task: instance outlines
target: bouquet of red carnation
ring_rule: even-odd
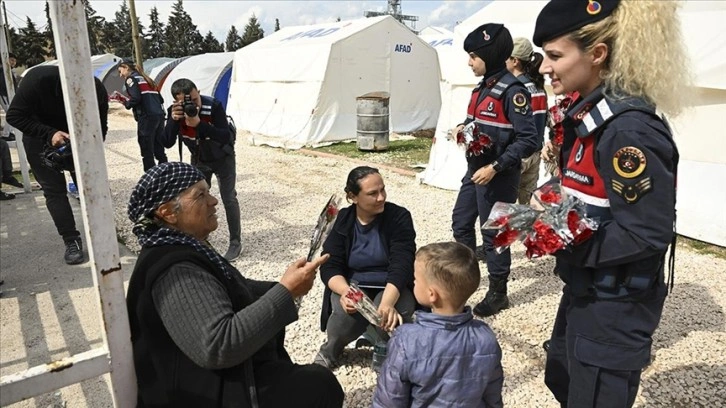
[[[584,204],[578,198],[566,194],[561,188],[560,184],[553,183],[546,185],[535,191],[533,197],[543,208],[532,228],[523,241],[528,258],[538,257],[554,253],[571,245],[578,245],[592,236],[598,225],[597,220],[587,217]]]
[[[310,262],[315,254],[324,242],[333,226],[339,212],[340,198],[338,198],[336,194],[333,194],[328,201],[319,216],[316,227],[313,232],[311,239],[310,249],[307,257],[307,261]]]
[[[123,94],[116,90],[108,97],[109,102],[118,102],[123,104],[124,103],[129,100],[129,98]]]
[[[551,141],[555,152],[554,159],[545,161],[545,168],[548,173],[554,175],[558,175],[558,165],[557,158],[559,150],[563,143],[564,139],[564,130],[562,124],[568,110],[573,103],[580,95],[576,92],[567,94],[556,101],[555,105],[549,108],[548,123],[551,133]]]
[[[478,127],[475,122],[471,122],[465,126],[456,136],[457,145],[458,144],[465,147],[467,157],[478,156],[480,155],[492,147],[492,140],[488,135],[480,133]]]
[[[371,300],[358,286],[355,282],[351,282],[348,292],[345,295],[346,298],[352,301],[357,311],[368,321],[375,326],[380,326],[381,320],[380,316],[375,305]]]
[[[497,254],[505,250],[516,241],[524,238],[539,214],[534,208],[525,205],[497,202],[493,207],[487,220],[483,225],[481,229],[497,229],[501,231],[493,238],[493,245]]]

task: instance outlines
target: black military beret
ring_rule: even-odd
[[[491,45],[504,26],[501,24],[493,23],[489,23],[480,26],[471,32],[466,38],[464,42],[464,50],[468,53],[473,52],[487,46]]]
[[[123,58],[120,64],[127,65],[132,67],[135,66],[135,63],[133,59],[127,58]]]
[[[534,44],[541,48],[543,43],[578,29],[592,23],[599,21],[612,14],[619,4],[620,0],[552,0],[547,3],[538,16],[533,37]]]

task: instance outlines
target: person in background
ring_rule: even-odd
[[[480,272],[478,261],[472,250],[461,244],[450,242],[428,244],[417,251],[414,266],[415,273],[414,294],[418,303],[431,308],[431,312],[416,311],[415,323],[401,326],[395,331],[389,343],[387,357],[383,364],[374,394],[372,406],[377,408],[418,407],[502,407],[503,368],[501,364],[502,352],[494,333],[484,321],[474,319],[470,307],[466,306],[466,302],[479,286]]]
[[[547,118],[547,97],[544,87],[544,77],[539,70],[543,58],[542,54],[534,52],[532,45],[528,39],[523,37],[513,39],[513,49],[511,57],[506,61],[507,69],[524,84],[531,99],[531,107],[539,139],[544,140]],[[539,178],[540,158],[540,150],[522,160],[521,176],[518,191],[518,204],[529,205],[532,193],[535,189]]]
[[[321,329],[327,333],[327,340],[320,348],[313,362],[331,368],[335,365],[345,346],[366,331],[369,322],[357,312],[351,300],[345,297],[352,281],[356,281],[364,292],[372,299],[382,320],[381,327],[389,332],[403,321],[408,323],[417,305],[411,290],[413,282],[413,265],[416,247],[415,240],[416,235],[411,215],[407,209],[386,201],[387,195],[382,177],[377,169],[366,166],[353,168],[348,175],[345,188],[346,198],[352,205],[341,210],[328,237],[323,245],[323,253],[331,254],[329,261],[321,267],[321,278],[325,286],[321,316]],[[379,337],[388,337],[379,331]]]
[[[480,227],[487,219],[494,204],[499,201],[509,203],[516,202],[522,160],[540,149],[542,144],[535,124],[530,95],[525,86],[506,69],[506,61],[512,55],[513,43],[509,31],[501,24],[489,23],[476,28],[464,40],[464,49],[469,55],[469,65],[476,76],[482,76],[482,80],[472,92],[465,122],[453,130],[452,134],[457,135],[471,122],[475,123],[480,137],[486,136],[491,142],[491,147],[473,150],[479,143],[471,143],[467,149],[467,169],[452,214],[453,239],[476,251],[476,234],[475,225],[478,217]],[[497,253],[492,243],[496,230],[483,230],[482,234],[489,279],[489,287],[484,299],[475,306],[474,313],[480,316],[490,316],[508,307],[507,286],[511,263],[510,249]]]
[[[125,79],[125,89],[130,98],[124,102],[126,109],[132,109],[137,125],[137,136],[142,158],[144,172],[159,163],[163,163],[168,161],[162,142],[164,127],[164,116],[163,99],[159,93],[153,80],[136,66],[133,60],[125,59],[118,66],[119,76]]]
[[[216,176],[221,197],[225,210],[229,234],[229,245],[224,257],[230,262],[239,257],[242,249],[241,236],[241,214],[235,186],[236,180],[236,162],[234,144],[236,136],[231,132],[224,107],[220,101],[211,96],[201,95],[195,84],[190,79],[180,78],[171,85],[171,92],[176,101],[168,108],[165,130],[164,147],[171,148],[179,138],[181,155],[181,142],[187,146],[192,155],[191,163],[201,170],[205,176],[208,184],[211,184],[212,173]]]
[[[65,174],[48,166],[43,161],[41,155],[48,146],[59,147],[70,143],[69,125],[67,121],[59,68],[55,66],[38,66],[29,71],[22,80],[7,113],[7,120],[9,124],[23,132],[23,143],[29,164],[35,178],[42,188],[48,210],[65,245],[64,261],[68,264],[78,264],[84,261],[81,237],[76,227],[72,209],[68,200]],[[108,110],[108,93],[99,78],[94,78],[100,124],[104,141],[108,128],[107,124]],[[71,172],[72,179],[77,186],[75,172]]]
[[[12,160],[8,144],[4,139],[0,139],[0,179],[3,184],[7,184],[19,188],[24,188],[23,184],[16,179],[13,174]],[[0,200],[9,200],[15,198],[15,195],[10,193],[6,193],[0,190]]]
[[[142,248],[129,282],[127,302],[135,367],[138,386],[138,407],[285,407],[340,408],[345,394],[331,371],[315,365],[297,365],[292,362],[284,347],[285,327],[299,318],[294,299],[308,293],[314,282],[317,268],[328,259],[327,254],[310,262],[300,259],[291,264],[278,282],[258,281],[246,278],[206,242],[209,234],[217,228],[216,198],[211,195],[203,174],[194,165],[178,162],[161,163],[145,173],[132,191],[128,205],[128,217],[134,224],[133,230]]]
[[[578,91],[580,96],[569,109],[562,124],[564,137],[560,155],[562,187],[565,193],[578,198],[586,204],[586,216],[599,219],[599,225],[591,238],[576,246],[556,252],[556,271],[565,284],[553,328],[545,369],[545,383],[562,406],[577,407],[631,407],[636,399],[642,370],[649,361],[653,335],[660,321],[668,288],[665,276],[666,255],[670,245],[669,280],[672,288],[675,242],[675,186],[679,155],[670,130],[661,113],[674,116],[682,112],[682,90],[690,85],[687,64],[679,63],[687,56],[681,36],[677,2],[598,0],[551,0],[542,10],[537,19],[533,41],[546,55],[539,71],[550,77],[555,95]]]
[[[4,75],[4,70],[7,68],[10,72],[10,74],[14,88],[17,89],[17,79],[12,70],[17,66],[17,59],[14,53],[9,53],[7,64],[3,63],[0,67],[0,107],[7,115],[8,108],[10,103],[8,90]],[[0,134],[0,139],[7,141],[15,141],[15,135],[7,124],[2,128]]]

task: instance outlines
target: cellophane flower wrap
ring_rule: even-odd
[[[556,183],[552,183],[539,188],[532,194],[537,204],[536,208],[522,205],[497,202],[494,206],[489,218],[482,228],[493,228],[501,230],[494,239],[495,250],[499,253],[516,241],[522,241],[526,249],[527,258],[536,258],[578,245],[591,237],[598,226],[598,220],[586,216],[586,207],[583,202],[573,196],[565,194],[560,185]]]
[[[365,319],[375,326],[380,326],[381,318],[374,303],[372,301],[360,288],[355,282],[351,282],[348,292],[345,295],[346,298],[353,302],[355,308]]]
[[[335,194],[333,194],[326,204],[318,218],[317,224],[312,234],[309,252],[307,257],[307,261],[310,262],[322,245],[330,232],[339,212],[340,198]]]
[[[480,155],[492,147],[492,140],[488,135],[480,133],[478,127],[475,122],[469,122],[456,136],[457,144],[466,148],[466,157],[478,156]]]
[[[500,230],[493,240],[493,244],[496,252],[501,253],[516,241],[523,239],[535,221],[539,213],[530,206],[525,205],[497,202],[493,207],[487,220],[482,227],[484,229],[495,229]]]
[[[551,142],[555,153],[553,158],[544,162],[546,172],[555,176],[559,175],[558,162],[558,154],[564,140],[564,131],[562,123],[564,120],[568,110],[576,99],[580,96],[578,93],[574,92],[556,98],[555,104],[549,108],[548,123],[551,134]]]

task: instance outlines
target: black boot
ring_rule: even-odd
[[[478,316],[485,317],[492,316],[500,311],[509,307],[509,301],[507,295],[507,278],[499,277],[489,275],[489,288],[484,299],[475,306],[473,313]]]

